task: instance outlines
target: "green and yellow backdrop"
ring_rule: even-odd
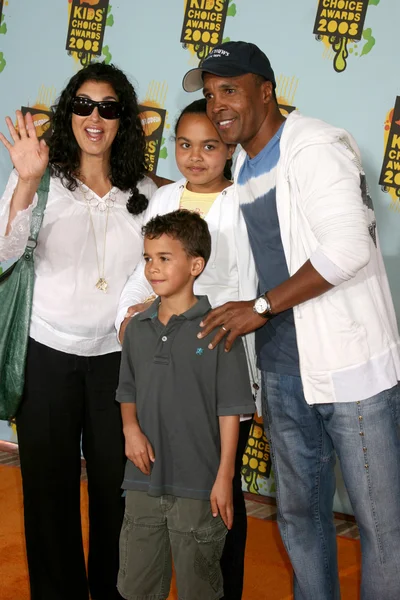
[[[262,48],[271,60],[277,79],[277,94],[282,112],[287,113],[297,108],[305,114],[323,119],[348,129],[358,141],[376,211],[381,243],[397,312],[400,317],[400,47],[399,42],[400,2],[395,0],[155,0],[144,2],[137,0],[44,0],[37,1],[0,0],[0,129],[5,133],[4,117],[19,108],[33,112],[39,136],[50,135],[50,110],[62,88],[76,71],[93,60],[112,62],[124,70],[135,84],[142,108],[142,120],[148,140],[147,151],[149,169],[174,180],[180,176],[175,166],[172,134],[176,118],[182,108],[201,93],[190,95],[181,90],[183,73],[196,65],[218,42],[230,40],[252,41]],[[257,494],[274,495],[275,490],[268,443],[260,420],[254,422],[243,462],[243,488]],[[338,469],[338,489],[335,499],[335,510],[342,512],[352,512]],[[4,189],[11,167],[7,152],[0,147],[0,190]],[[0,422],[0,439],[17,442],[16,431],[5,422]]]

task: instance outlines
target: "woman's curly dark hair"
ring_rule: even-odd
[[[112,185],[123,191],[130,190],[131,195],[127,203],[127,208],[129,212],[135,215],[145,210],[148,204],[148,199],[136,189],[138,183],[146,173],[145,152],[145,137],[140,118],[136,92],[124,73],[113,65],[108,65],[103,62],[89,64],[72,77],[61,94],[54,110],[52,121],[52,135],[49,141],[51,170],[53,175],[60,178],[67,189],[74,191],[78,185],[76,178],[79,174],[80,160],[80,149],[73,133],[71,103],[79,88],[87,81],[105,82],[110,84],[117,95],[122,106],[122,112],[118,132],[112,144],[110,163],[110,178]]]
[[[183,109],[178,118],[175,125],[175,137],[176,137],[180,121],[183,116],[189,114],[207,114],[207,102],[205,98],[203,98],[194,101]],[[228,159],[226,162],[223,174],[226,179],[230,181],[232,180],[232,167],[233,163],[232,159]]]

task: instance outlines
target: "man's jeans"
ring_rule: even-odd
[[[334,465],[336,452],[339,458],[343,477],[360,531],[362,555],[361,600],[399,600],[400,596],[400,384],[362,402],[309,405],[305,401],[300,377],[263,372],[265,430],[270,442],[277,489],[278,521],[281,535],[294,570],[294,600],[338,600],[340,596],[336,550],[336,534],[332,515],[335,486]]]

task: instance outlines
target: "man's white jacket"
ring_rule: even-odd
[[[230,301],[249,300],[256,297],[258,283],[253,259],[248,238],[246,225],[240,209],[234,184],[223,190],[213,203],[205,218],[209,228],[212,240],[211,256],[204,271],[196,281],[194,290],[197,295],[207,295],[213,308]],[[141,263],[127,282],[122,293],[117,313],[116,326],[118,332],[129,306],[142,302],[153,292],[145,277]],[[144,223],[157,214],[164,214],[179,209],[181,197],[187,179],[182,179],[175,183],[159,188],[152,197],[145,215]],[[249,371],[252,385],[260,385],[257,371],[254,338],[254,332],[243,338],[249,366]],[[258,394],[257,408],[260,415],[261,406]]]
[[[318,120],[305,117],[296,111],[288,117],[281,137],[280,158],[277,168],[276,199],[282,241],[290,276],[309,259],[316,270],[335,287],[324,294],[293,308],[299,354],[301,376],[306,400],[310,404],[319,403],[359,401],[370,397],[397,384],[400,379],[400,344],[395,313],[378,239],[372,202],[368,192],[357,145],[349,133]],[[235,171],[237,175],[246,155],[243,150],[237,160]]]

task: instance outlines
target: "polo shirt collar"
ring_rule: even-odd
[[[204,316],[211,308],[209,301],[207,296],[196,296],[199,301],[188,310],[180,315],[179,316],[190,320],[198,318]],[[143,321],[147,319],[152,320],[158,316],[158,310],[161,300],[158,296],[150,306],[150,307],[138,315],[138,319]]]

